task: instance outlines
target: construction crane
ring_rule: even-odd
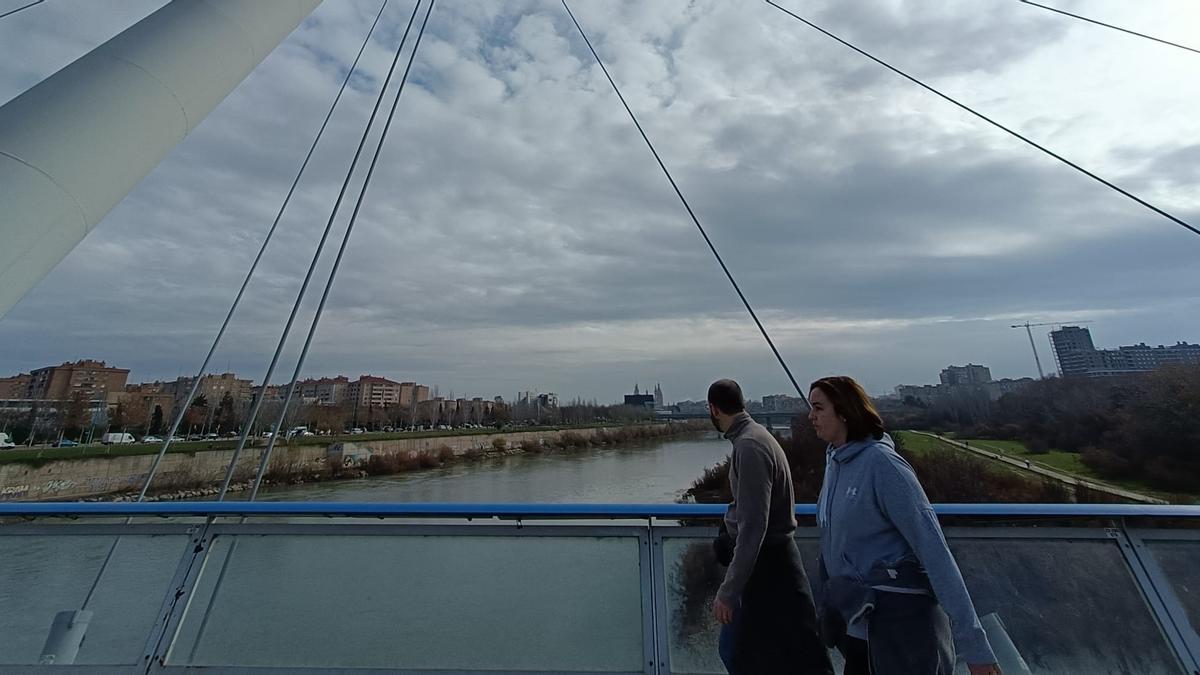
[[[1016,329],[1020,328],[1024,328],[1027,332],[1033,354],[1039,375],[1039,379],[1045,379],[1044,372],[1040,363],[1040,358],[1036,349],[1035,341],[1032,336],[1031,327],[1054,326],[1059,326],[1065,322],[1052,322],[1034,323],[1026,322],[1022,324],[1011,325],[1010,328]],[[1080,324],[1091,323],[1091,321],[1074,321],[1069,323]]]

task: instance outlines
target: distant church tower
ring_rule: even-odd
[[[640,392],[639,387],[640,383],[635,383],[635,389],[634,394],[635,396],[640,395]]]
[[[660,409],[664,408],[665,406],[663,394],[660,383],[656,383],[654,394],[655,408]]]

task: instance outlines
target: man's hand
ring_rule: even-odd
[[[733,622],[733,608],[719,597],[715,597],[713,605],[713,613],[719,623],[727,625]],[[974,672],[972,675],[976,675]]]
[[[989,664],[968,664],[970,675],[1002,675],[1002,671],[998,664],[993,663]]]

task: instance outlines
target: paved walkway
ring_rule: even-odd
[[[995,461],[1000,462],[1072,485],[1081,485],[1090,489],[1146,504],[1170,504],[1167,501],[1117,487],[1080,478],[1071,474],[1064,473],[1050,469],[1029,460],[1015,458],[984,446],[974,446],[928,432],[912,431],[913,433],[937,439],[949,445]]]

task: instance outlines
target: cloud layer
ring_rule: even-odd
[[[1200,240],[760,2],[673,2],[586,2],[572,7],[715,243],[800,379],[847,371],[880,393],[901,382],[929,382],[948,363],[983,362],[1003,377],[1034,373],[1026,337],[1007,327],[1016,320],[1092,320],[1098,345],[1200,339],[1195,271]],[[375,373],[427,382],[458,393],[493,395],[534,388],[610,401],[634,385],[661,381],[669,399],[699,397],[714,377],[739,377],[752,395],[788,390],[786,380],[559,3],[439,1],[305,368],[308,375]],[[327,1],[0,323],[0,372],[26,370],[70,358],[96,357],[131,368],[134,380],[173,377],[197,368],[379,4]],[[1006,1],[833,0],[787,6],[1192,222],[1200,222],[1196,161],[1200,154],[1194,55]],[[259,380],[269,360],[412,6],[392,1],[214,364]],[[89,3],[80,7],[51,1],[0,23],[0,101],[9,99],[156,8],[161,2]],[[1186,1],[1133,6],[1113,0],[1087,3],[1087,14],[1169,39],[1200,16]],[[333,257],[333,246],[323,259],[289,348],[294,360]],[[345,207],[334,224],[335,246],[350,210]]]

